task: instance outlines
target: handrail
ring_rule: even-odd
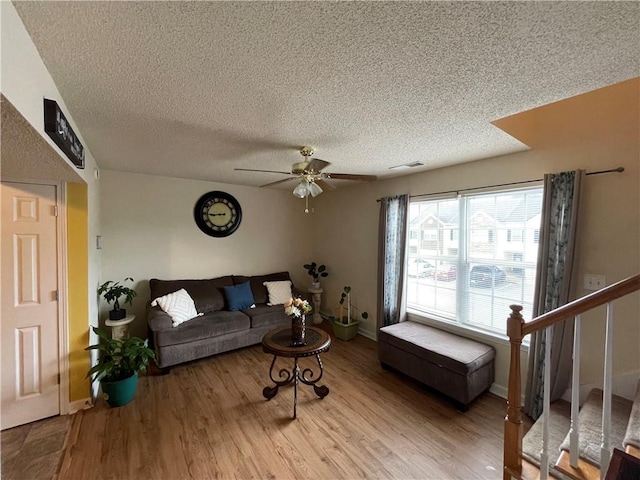
[[[593,293],[580,298],[539,316],[533,320],[522,325],[522,337],[534,332],[548,327],[560,320],[564,320],[610,302],[640,289],[640,274],[635,275],[611,285]]]
[[[522,478],[523,469],[522,458],[522,440],[523,436],[521,395],[520,360],[520,351],[523,337],[531,333],[549,327],[556,322],[570,318],[634,292],[640,289],[640,273],[628,278],[603,289],[571,302],[550,312],[541,315],[530,322],[526,323],[521,313],[523,307],[519,305],[511,305],[511,313],[507,321],[507,333],[511,346],[507,398],[507,410],[504,423],[503,479]]]

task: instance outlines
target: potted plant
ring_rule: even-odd
[[[113,309],[109,313],[109,320],[119,320],[126,317],[126,309],[120,307],[119,300],[123,295],[125,298],[124,304],[132,305],[133,298],[137,295],[134,290],[123,285],[118,282],[110,281],[105,281],[98,289],[98,294],[103,296],[103,297],[107,303],[113,302]],[[123,283],[127,281],[133,282],[132,277],[128,277],[123,280]]]
[[[88,347],[84,350],[99,350],[98,363],[89,370],[86,376],[88,378],[95,374],[94,380],[100,381],[104,398],[111,407],[124,405],[132,400],[137,387],[138,372],[145,372],[150,359],[155,359],[155,352],[148,347],[148,341],[135,337],[128,338],[121,340],[113,339],[102,330],[96,327],[91,328],[100,339],[99,343]]]
[[[350,340],[354,338],[358,331],[359,321],[357,310],[351,303],[351,299],[350,294],[351,290],[351,286],[345,286],[341,295],[338,308],[334,309],[337,316],[330,316],[329,319],[333,326],[334,335],[338,338],[344,340]],[[368,312],[362,312],[359,316],[363,319],[368,319]]]
[[[325,265],[319,265],[314,262],[309,263],[302,266],[307,270],[307,272],[313,279],[312,288],[319,288],[319,280],[321,277],[325,279],[328,275]]]

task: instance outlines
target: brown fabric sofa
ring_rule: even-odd
[[[277,326],[289,324],[291,320],[284,312],[283,305],[268,306],[268,291],[262,282],[284,281],[291,280],[288,272],[278,272],[273,274],[254,276],[241,276],[231,275],[211,279],[195,280],[167,280],[151,279],[149,283],[151,300],[184,288],[193,299],[198,312],[205,314],[173,327],[171,317],[158,306],[149,307],[147,318],[150,344],[156,353],[156,363],[162,368],[247,346],[260,343],[265,333]],[[224,290],[225,286],[239,285],[249,281],[256,308],[249,308],[238,311],[229,311]],[[297,289],[292,284],[292,294],[309,300],[308,294]]]

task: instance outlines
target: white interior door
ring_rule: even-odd
[[[1,428],[4,429],[59,414],[59,372],[57,275],[56,186],[15,183],[2,183],[1,190],[1,327]]]

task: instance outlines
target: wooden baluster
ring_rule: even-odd
[[[520,478],[522,474],[522,446],[523,432],[521,412],[521,372],[520,361],[522,337],[522,329],[524,320],[521,314],[522,306],[518,305],[510,305],[512,311],[507,321],[507,334],[510,338],[511,348],[507,406],[507,411],[504,422],[503,480],[508,480],[512,477]]]
[[[600,458],[600,477],[604,478],[608,466],[610,461],[611,450],[610,446],[611,412],[612,380],[613,340],[613,307],[612,303],[607,303],[606,329],[605,340],[604,375],[603,393],[602,414],[602,434]]]
[[[577,468],[579,456],[579,392],[580,362],[580,354],[581,318],[581,314],[575,315],[574,324],[573,359],[572,380],[571,411],[570,444],[570,464],[573,468]]]

